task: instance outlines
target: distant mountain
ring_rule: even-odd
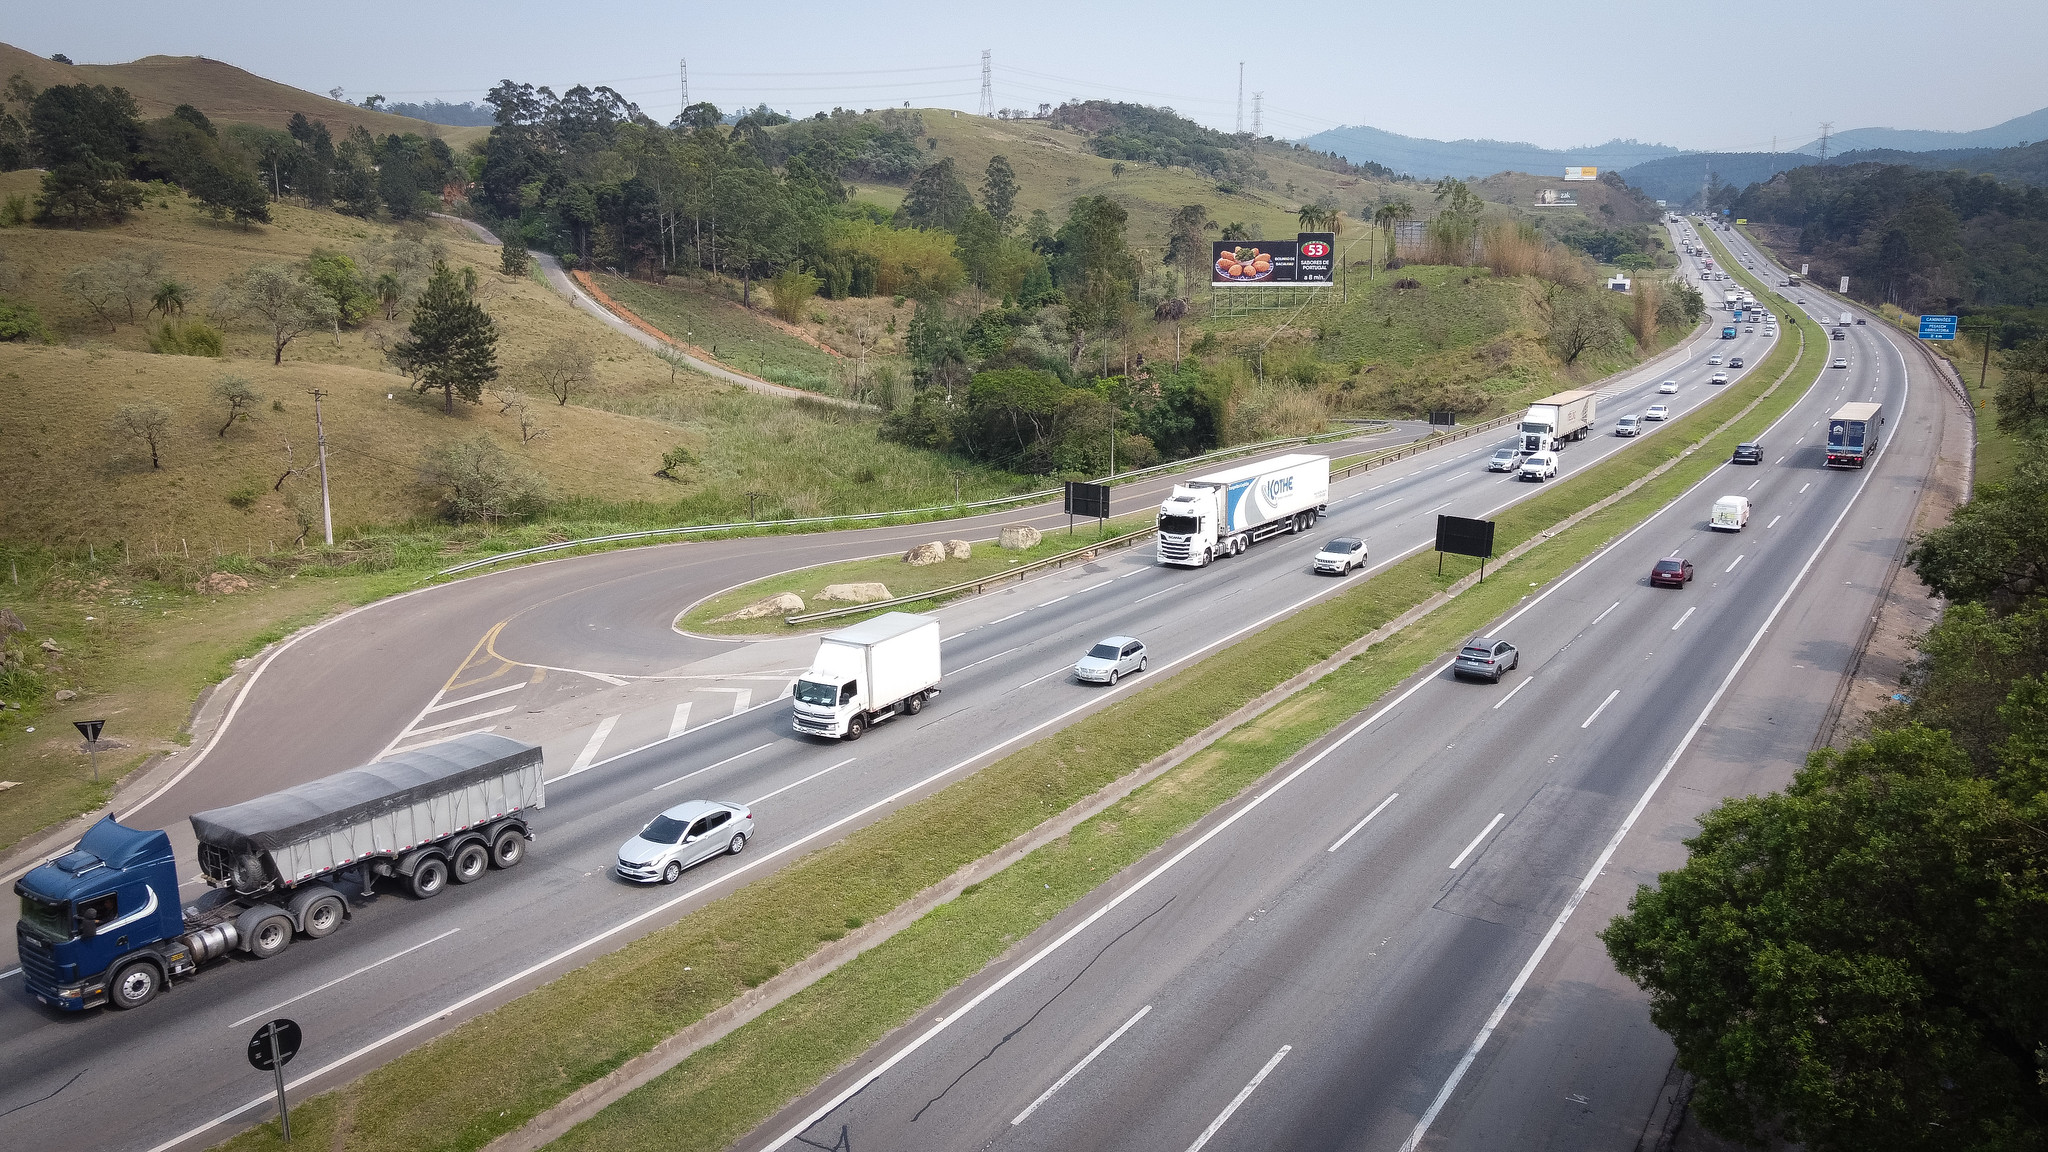
[[[1616,139],[1600,145],[1561,150],[1544,148],[1530,143],[1475,139],[1444,141],[1402,135],[1367,126],[1347,126],[1321,132],[1296,141],[1306,147],[1334,153],[1356,163],[1376,162],[1400,173],[1426,179],[1442,177],[1481,178],[1503,171],[1513,170],[1560,177],[1565,166],[1596,166],[1604,170],[1630,167],[1649,161],[1681,154],[1682,150],[1671,146]]]
[[[1881,149],[1916,152],[1978,148],[2006,148],[2048,139],[2048,108],[2044,108],[1987,128],[1971,131],[1908,130],[1889,128],[1860,128],[1832,134],[1828,141],[1830,157],[1846,151]],[[1818,155],[1820,143],[1817,139],[1794,150],[1803,153]]]
[[[1618,172],[1623,180],[1653,199],[1664,199],[1676,204],[1688,204],[1698,197],[1709,172],[1719,183],[1740,188],[1769,180],[1776,173],[1817,163],[1816,157],[1793,153],[1698,153],[1647,162]],[[1935,170],[1957,169],[2037,186],[2048,185],[2048,139],[2024,147],[1947,149],[1928,151],[1889,149],[1862,149],[1830,155],[1830,167],[1875,163]]]

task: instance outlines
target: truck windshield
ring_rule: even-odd
[[[795,686],[794,695],[797,701],[807,704],[826,707],[836,706],[839,694],[838,685],[804,680],[799,680]]]
[[[1552,432],[1552,426],[1546,423],[1524,422],[1520,426],[1522,432],[1542,434]]]
[[[1157,529],[1163,533],[1179,535],[1190,535],[1199,532],[1200,521],[1198,517],[1175,515],[1160,515]]]
[[[65,901],[51,901],[23,892],[21,898],[21,910],[19,923],[37,935],[52,942],[64,942],[72,937],[69,902]]]

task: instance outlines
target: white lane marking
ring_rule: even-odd
[[[676,705],[674,709],[668,734],[671,739],[687,731],[689,718],[692,708],[692,702],[687,701]]]
[[[1761,477],[1757,480],[1752,482],[1752,484],[1745,490],[1753,490],[1761,481]]]
[[[587,769],[598,753],[619,719],[618,714],[603,718],[594,730],[574,762],[568,775],[573,775]]]
[[[1072,672],[1074,666],[1068,665],[1026,682],[1018,687],[1029,687],[1052,677]]]
[[[1619,695],[1619,688],[1611,691],[1603,701],[1581,725],[1582,730],[1588,728],[1604,710]],[[1686,615],[1690,615],[1693,609],[1688,607]]]
[[[1398,797],[1398,793],[1392,793],[1384,800],[1328,848],[1326,852],[1333,853],[1361,830],[1375,817]]]
[[[1732,572],[1735,568],[1738,565],[1746,558],[1746,554],[1741,554],[1724,569],[1724,574]]]
[[[415,736],[488,719],[514,711],[518,706],[514,705],[449,721],[413,728],[402,734],[394,744]]]
[[[1609,608],[1605,610],[1588,626],[1589,628],[1596,625],[1620,605],[1621,601],[1615,601]]]
[[[440,711],[479,701],[509,692],[517,691],[529,686],[529,683],[518,683],[463,698],[459,700],[433,704],[424,710],[425,714]]]
[[[1119,580],[1145,574],[1147,572],[1152,570],[1151,566],[1139,568],[1122,576],[1115,578]]]
[[[733,707],[730,714],[736,715],[747,710],[751,700],[751,689],[733,689],[735,696]]]
[[[559,669],[559,670],[581,675],[615,686],[623,686],[630,682],[626,678],[593,671],[577,669]]]
[[[1497,710],[1510,700],[1517,693],[1533,681],[1534,675],[1532,674],[1520,682],[1491,708]]]
[[[22,971],[20,967],[15,967],[4,971],[0,971],[0,979],[4,979],[11,976],[19,974]]]
[[[1449,870],[1456,870],[1464,861],[1486,838],[1504,818],[1504,813],[1498,813],[1486,826],[1458,855],[1449,865]]]
[[[1807,482],[1806,484],[1803,484],[1798,494],[1802,494],[1811,487],[1811,482]]]
[[[1675,631],[1686,622],[1696,609],[1696,605],[1688,607],[1678,620],[1672,625],[1670,630]],[[1588,725],[1582,724],[1582,729]],[[1586,723],[1590,724],[1590,720]]]
[[[1131,602],[1132,606],[1141,603],[1151,598],[1180,588],[1185,586],[1187,582],[1183,582],[1147,595]]]
[[[1392,504],[1400,502],[1401,498],[1397,498],[1393,499],[1380,505],[1370,510],[1379,510],[1391,506]]]
[[[1789,457],[1782,456],[1775,463],[1781,464]]]
[[[1024,645],[1018,645],[992,655],[959,667],[954,670],[955,675],[976,666],[999,658],[1012,652],[1019,650]]]
[[[665,788],[698,775],[726,765],[745,757],[773,746],[777,742],[771,741],[726,758],[702,768],[696,769],[656,786],[651,791]]]
[[[1080,1073],[1105,1050],[1153,1009],[1148,1003],[1101,1042],[1009,1122],[1012,1126],[1019,1125],[1051,1097]]]
[[[1199,1152],[1288,1053],[1292,1045],[1283,1045],[1233,1099],[1188,1148],[1186,1152]]]
[[[395,752],[411,751],[456,739],[462,736],[496,731],[496,725],[485,725],[484,727],[455,732],[441,734],[419,742],[401,747],[394,746],[385,750],[379,757],[387,756]]]
[[[1024,614],[1028,609],[994,620],[983,626],[991,626],[1007,622],[1016,618]]]
[[[846,765],[853,762],[858,757],[851,757],[768,793],[747,803],[750,808]]]
[[[1068,598],[1072,594],[1070,593],[1039,604],[1033,607],[1046,607],[1060,602]]]
[[[1385,486],[1386,481],[1381,484],[1375,485],[1365,490],[1368,492],[1375,491]]]
[[[1111,578],[1078,590],[1070,595],[1079,595],[1106,586],[1118,578]]]
[[[424,941],[361,967],[343,976],[336,978],[269,1007],[250,1014],[231,1023],[228,1027],[235,1028],[285,1007],[434,943],[458,932],[460,928],[454,928]]]
[[[1781,515],[1772,517],[1771,521],[1767,523],[1766,528],[1774,527],[1777,522],[1781,519]]]
[[[1431,513],[1439,511],[1443,508],[1448,507],[1450,503],[1455,501],[1448,501],[1446,502],[1426,511],[1426,512],[1421,515],[1427,515]]]
[[[1739,675],[1752,653],[1804,580],[1855,503],[1872,473],[1866,471],[1847,504],[1816,546],[1683,737],[1607,843],[1497,1005],[1399,1151],[1415,1152],[1495,1029],[1500,1024],[1591,887],[1604,872],[1613,855]],[[1891,345],[1902,366],[1902,385],[1908,392],[1901,400],[1902,411],[1910,397],[1910,384],[1904,377],[1904,356],[1895,343]],[[1880,443],[1880,455],[1889,443]]]

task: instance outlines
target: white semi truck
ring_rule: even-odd
[[[933,617],[891,612],[824,636],[812,665],[794,685],[795,732],[853,741],[874,724],[899,715],[916,715],[940,688],[940,622]]]
[[[1567,441],[1582,439],[1595,422],[1597,393],[1592,390],[1580,389],[1563,392],[1537,400],[1531,405],[1520,426],[1521,449],[1524,453],[1553,452],[1560,450]]]
[[[1295,454],[1191,479],[1175,486],[1158,511],[1157,558],[1161,564],[1200,568],[1219,558],[1242,553],[1255,542],[1280,533],[1299,531],[1313,525],[1328,501],[1329,459],[1323,455]]]

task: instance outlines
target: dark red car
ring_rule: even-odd
[[[1693,565],[1687,560],[1680,558],[1660,559],[1653,567],[1648,579],[1652,586],[1664,586],[1682,588],[1694,578]]]

